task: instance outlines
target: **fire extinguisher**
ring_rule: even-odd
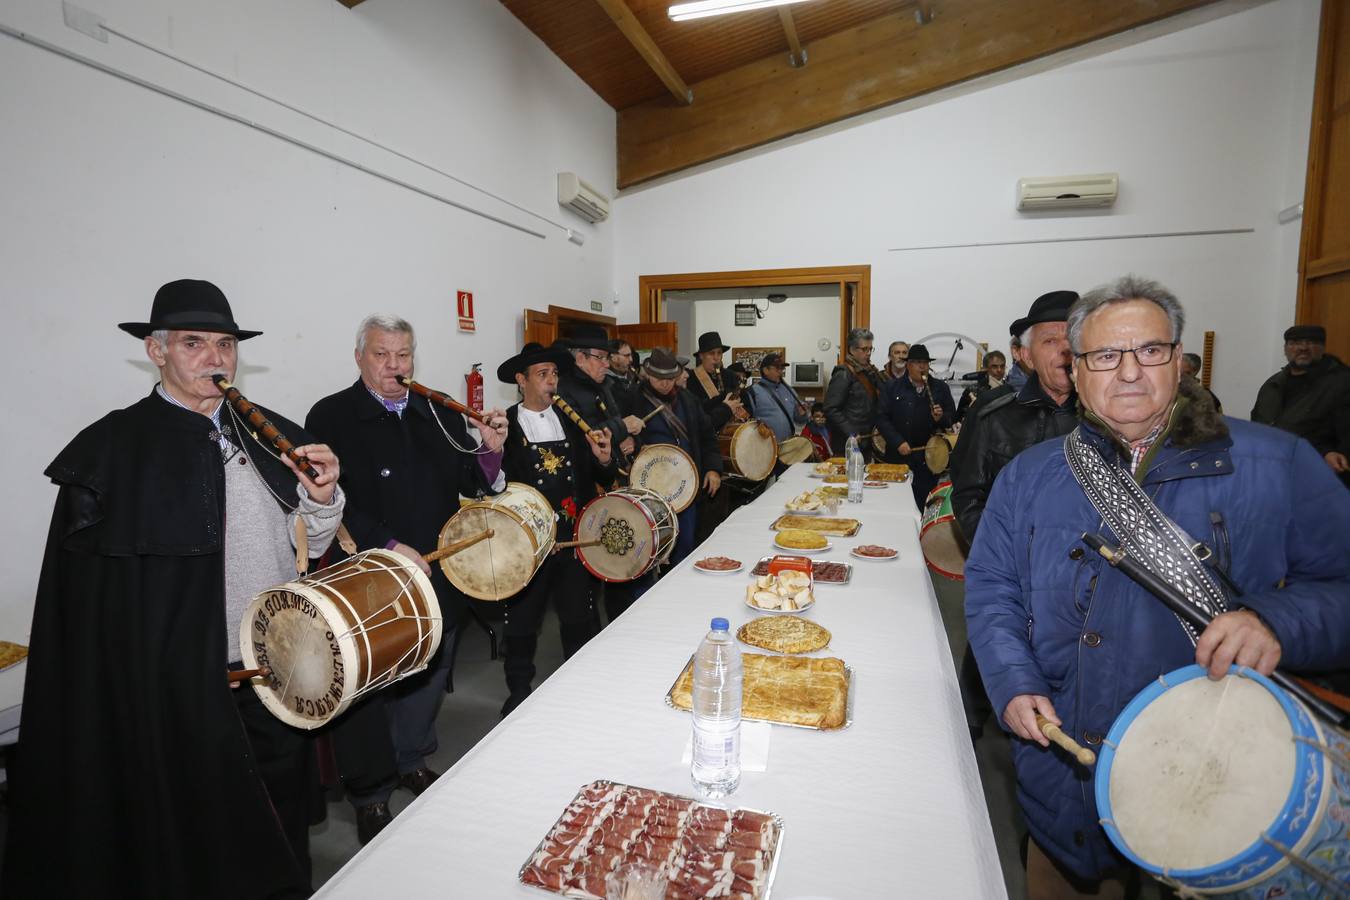
[[[481,363],[474,363],[470,372],[466,374],[466,401],[469,406],[481,413],[484,409],[484,381],[481,372]]]

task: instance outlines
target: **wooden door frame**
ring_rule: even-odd
[[[639,276],[639,322],[646,323],[666,321],[664,314],[665,293],[669,291],[715,289],[812,284],[837,285],[840,298],[840,331],[837,346],[841,354],[846,345],[848,330],[852,327],[870,328],[870,265],[814,267],[653,275]],[[857,283],[853,322],[848,321],[848,304],[845,298],[848,283]]]

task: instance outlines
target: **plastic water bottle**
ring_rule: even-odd
[[[729,632],[728,620],[719,617],[711,619],[711,630],[701,642],[694,659],[692,700],[693,730],[691,777],[696,791],[704,798],[717,799],[733,793],[740,783],[740,732],[743,674],[741,653]]]
[[[848,486],[848,499],[850,503],[861,503],[863,499],[863,482],[865,477],[866,465],[856,436],[851,435],[847,442],[845,451],[846,471]]]

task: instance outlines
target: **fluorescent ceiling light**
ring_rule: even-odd
[[[711,16],[748,11],[800,2],[804,0],[696,0],[698,1],[676,4],[669,7],[668,14],[673,21],[684,21]]]

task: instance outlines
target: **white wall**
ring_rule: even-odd
[[[1276,0],[1060,67],[756,151],[624,194],[617,202],[616,284],[622,297],[620,317],[635,316],[636,279],[643,274],[856,264],[872,265],[872,326],[879,344],[950,330],[1006,347],[1007,326],[1042,292],[1059,288],[1086,289],[1130,271],[1157,278],[1176,292],[1188,309],[1190,347],[1199,351],[1204,330],[1217,331],[1214,388],[1231,413],[1247,414],[1261,380],[1282,363],[1280,333],[1293,319],[1299,223],[1279,227],[1275,212],[1300,200],[1303,187],[1319,10],[1316,0]],[[1121,173],[1121,199],[1109,213],[1039,218],[1019,216],[1014,206],[1017,177],[1101,172]],[[892,252],[889,248],[1246,227],[1253,234]]]
[[[839,298],[837,289],[816,286],[759,288],[749,292],[738,290],[691,290],[667,295],[667,318],[681,323],[679,338],[682,351],[691,354],[697,347],[697,336],[708,331],[718,331],[724,343],[735,349],[741,347],[786,347],[788,362],[820,361],[832,363],[836,359],[839,327]],[[736,326],[735,321],[735,304],[753,301],[766,313],[752,326]],[[766,296],[769,291],[787,294],[789,299],[781,303],[767,303]],[[823,337],[831,342],[830,350],[821,352],[816,344]],[[724,363],[731,364],[729,354]]]
[[[575,305],[612,294],[612,226],[586,226],[556,205],[555,173],[567,169],[612,192],[615,166],[614,113],[495,0],[369,2],[349,11],[332,0],[80,0],[112,25],[321,114],[586,233],[585,247],[570,245],[559,230],[116,38],[104,45],[63,26],[60,0],[3,0],[0,22],[285,131],[445,195],[545,231],[546,241],[521,234],[0,34],[0,162],[6,171],[5,214],[0,220],[0,288],[10,332],[0,371],[18,413],[0,450],[7,514],[1,524],[0,638],[26,635],[53,489],[41,473],[53,456],[86,423],[145,394],[154,380],[140,344],[114,327],[118,321],[145,320],[157,286],[178,277],[205,277],[223,287],[242,326],[267,332],[243,345],[239,385],[251,398],[301,420],[314,401],[354,380],[353,331],[364,314],[379,310],[403,314],[419,328],[418,375],[462,397],[464,370],[480,359],[490,372],[519,346],[522,306]],[[455,289],[475,291],[480,332],[473,336],[456,333]],[[489,400],[510,399],[489,383]]]

